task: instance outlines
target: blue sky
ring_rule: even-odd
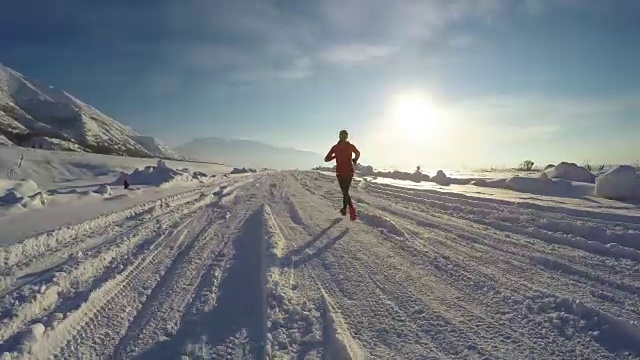
[[[98,3],[76,0],[37,1],[25,0],[4,6],[0,18],[0,61],[32,78],[60,87],[140,132],[155,135],[170,144],[180,144],[194,137],[217,136],[255,139],[277,145],[307,149],[324,154],[342,128],[350,129],[352,140],[363,150],[363,162],[381,166],[510,166],[528,157],[540,164],[565,160],[580,162],[634,162],[640,159],[640,28],[640,2],[632,0],[406,0],[259,1],[255,0],[115,1]],[[429,110],[415,116],[397,115],[397,99],[426,98]]]

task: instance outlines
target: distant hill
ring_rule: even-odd
[[[51,150],[63,150],[143,157],[157,157],[178,159],[182,157],[169,149],[155,138],[143,136],[62,90],[27,78],[18,72],[0,64],[0,145],[12,145],[41,148]]]
[[[226,164],[232,166],[246,166],[258,168],[289,169],[309,169],[323,163],[323,159],[321,155],[313,152],[272,146],[258,141],[226,139],[215,137],[209,137],[207,138],[198,138],[193,140],[188,143],[175,148],[178,152],[189,158],[197,160],[208,161]]]

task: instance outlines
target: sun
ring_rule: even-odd
[[[428,95],[418,92],[412,93],[405,93],[395,96],[392,101],[390,111],[390,121],[393,125],[392,127],[399,135],[408,140],[416,142],[431,140],[436,136],[441,135],[444,129],[444,122],[441,113],[432,100]]]

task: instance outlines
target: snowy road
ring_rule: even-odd
[[[354,184],[353,196],[358,205],[360,220],[354,223],[338,215],[339,193],[334,178],[315,172],[281,172],[221,180],[210,187],[194,189],[21,241],[0,250],[0,292],[1,296],[0,351],[7,358],[105,358],[128,359],[223,358],[289,359],[293,353],[297,359],[576,359],[640,358],[640,212],[608,213],[508,201],[448,192],[425,191],[367,182]]]

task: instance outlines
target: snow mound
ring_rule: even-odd
[[[506,188],[512,190],[527,193],[538,194],[551,193],[555,191],[557,184],[552,180],[545,174],[545,175],[536,178],[532,177],[522,177],[516,176],[509,178],[505,181]]]
[[[449,184],[450,183],[450,179],[447,176],[443,170],[438,170],[435,176],[431,177],[431,181],[441,185]]]
[[[588,170],[573,163],[562,162],[558,165],[543,171],[551,178],[556,178],[563,179],[571,181],[589,183],[595,183],[596,176]]]
[[[472,181],[471,184],[477,186],[482,187],[497,188],[506,189],[507,187],[506,183],[507,179],[479,179]]]
[[[254,173],[258,172],[256,170],[248,168],[234,168],[228,173],[231,174],[241,174]]]
[[[635,169],[630,166],[624,165],[622,166],[618,166],[597,178],[595,190],[596,195],[600,197],[615,200],[629,200],[640,199],[640,179],[636,173]]]
[[[111,187],[109,185],[103,184],[104,185],[100,185],[95,191],[94,189],[94,193],[105,195],[111,195],[112,193]]]
[[[186,182],[196,180],[200,181],[204,178],[192,175],[188,171],[186,172],[170,168],[164,160],[158,160],[157,166],[147,166],[141,170],[137,168],[131,173],[129,174],[123,172],[111,185],[123,185],[125,178],[129,183],[131,185],[146,185],[161,186],[175,182]]]
[[[8,205],[17,204],[34,195],[41,191],[36,183],[30,180],[20,181],[16,181],[0,179],[0,205]]]

